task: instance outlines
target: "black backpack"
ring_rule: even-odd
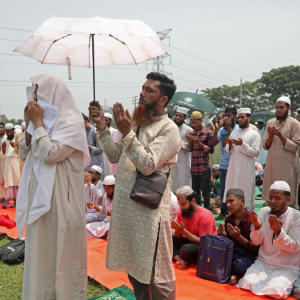
[[[25,254],[25,240],[16,239],[9,243],[1,247],[0,248],[0,259],[4,262],[8,264],[18,264],[24,262]]]

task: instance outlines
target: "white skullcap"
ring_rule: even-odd
[[[178,189],[177,190],[175,194],[178,199],[183,198],[187,198],[185,197],[193,193],[194,192],[192,188],[189,186],[183,186]]]
[[[103,170],[102,169],[102,168],[96,165],[94,165],[90,168],[96,170],[97,172],[101,174]]]
[[[21,129],[23,128],[19,125],[15,125],[15,127],[13,128],[17,129]]]
[[[245,114],[251,114],[252,116],[251,109],[249,108],[241,108],[237,110],[237,115],[244,113]]]
[[[11,123],[7,123],[6,125],[5,123],[5,129],[13,129],[14,127],[15,126]]]
[[[213,169],[219,170],[219,164],[216,164],[212,166],[212,170]]]
[[[181,113],[185,115],[187,115],[188,111],[188,109],[181,107],[177,107],[176,112]]]
[[[24,121],[21,125],[22,130],[25,130],[26,128],[26,123]]]
[[[282,96],[278,98],[276,102],[276,103],[281,101],[286,103],[290,105],[291,105],[291,102],[289,97],[285,96]]]
[[[113,175],[109,175],[105,177],[103,182],[103,186],[104,185],[110,186],[115,185],[115,177]]]
[[[291,189],[290,188],[289,184],[284,181],[276,181],[270,186],[270,190],[280,190],[290,192]]]
[[[104,117],[110,118],[112,121],[113,117],[112,114],[111,114],[107,112],[105,114],[104,112]]]

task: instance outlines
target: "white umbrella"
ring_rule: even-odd
[[[34,59],[43,64],[47,64],[72,65],[93,68],[93,94],[95,102],[95,66],[100,66],[130,64],[136,64],[167,53],[158,35],[147,25],[143,22],[138,20],[119,20],[96,17],[78,19],[68,18],[57,18],[53,17],[44,22],[39,28],[17,47],[14,51],[18,52]]]

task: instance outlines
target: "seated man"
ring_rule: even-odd
[[[197,261],[200,237],[206,234],[217,234],[215,219],[210,211],[198,205],[196,201],[197,194],[190,186],[183,186],[176,191],[176,194],[180,209],[177,216],[177,223],[175,220],[171,220],[171,226],[175,231],[175,236],[173,236],[173,257],[179,269],[185,269],[189,263]]]
[[[85,206],[86,212],[86,223],[89,223],[98,221],[103,220],[103,216],[102,216],[94,209],[89,208],[89,204],[93,202],[96,206],[97,205],[101,204],[104,192],[103,183],[100,179],[101,177],[102,169],[98,166],[94,165],[90,168],[89,172],[84,173],[85,182],[86,182],[84,186],[85,197],[86,207]]]
[[[234,285],[238,283],[236,282],[244,275],[247,270],[254,262],[255,258],[258,254],[259,246],[254,245],[250,238],[250,228],[251,224],[250,219],[251,213],[245,209],[245,203],[244,192],[240,189],[232,188],[227,191],[226,200],[227,208],[230,214],[225,220],[225,227],[221,223],[218,230],[221,235],[230,239],[233,241],[234,245],[231,275],[230,283]]]
[[[113,200],[115,184],[115,178],[112,174],[104,178],[103,185],[105,192],[102,201],[102,205],[98,205],[93,203],[87,203],[89,209],[95,209],[103,219],[99,223],[99,221],[87,224],[86,227],[87,231],[87,235],[91,237],[98,237],[98,238],[107,236],[108,234],[111,215],[112,209]]]
[[[260,246],[258,257],[254,264],[249,268],[243,278],[239,280],[237,287],[250,290],[257,295],[266,295],[278,299],[286,299],[292,291],[294,281],[299,277],[300,264],[299,256],[300,246],[299,248],[300,238],[300,212],[288,206],[290,199],[290,187],[285,181],[276,181],[270,186],[269,197],[269,207],[263,207],[257,216],[254,210],[251,213],[251,239],[253,243]]]

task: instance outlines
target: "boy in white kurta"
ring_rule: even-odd
[[[231,153],[229,165],[226,178],[225,192],[225,196],[229,188],[239,188],[243,190],[245,194],[245,208],[250,211],[254,209],[255,189],[255,157],[259,156],[260,143],[261,139],[259,133],[250,128],[249,126],[251,119],[251,110],[248,108],[242,108],[238,110],[238,118],[239,128],[233,131],[232,132],[225,149],[227,153]],[[226,197],[224,197],[222,202],[226,202]]]
[[[250,238],[254,244],[261,245],[259,251],[258,258],[252,266],[247,271],[244,277],[238,283],[238,287],[251,290],[255,295],[267,295],[277,299],[286,299],[292,291],[293,283],[299,276],[300,264],[299,248],[300,238],[300,212],[288,206],[290,198],[290,187],[285,181],[276,181],[270,186],[269,203],[270,207],[266,207],[262,208],[257,217],[255,211],[252,211],[251,219],[252,225]]]

